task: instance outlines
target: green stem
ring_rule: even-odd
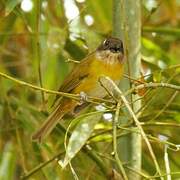
[[[106,176],[108,179],[109,174],[110,174],[109,170],[105,164],[103,162],[101,158],[98,157],[100,156],[98,156],[92,151],[90,146],[85,146],[82,148],[82,152],[86,153],[94,162],[96,162],[97,165],[100,169],[104,176]],[[60,124],[58,124],[58,126],[63,133],[66,134],[66,129]],[[67,132],[67,135],[69,136],[72,134],[69,132]]]
[[[52,94],[60,95],[66,97],[67,97],[78,100],[78,95],[68,93],[60,92],[52,90],[44,89],[46,88],[39,87],[35,85],[22,81],[8,75],[4,73],[0,72],[0,76],[10,80],[22,86],[24,86],[28,87],[32,89],[41,91]]]
[[[143,30],[144,34],[146,32],[153,33],[153,32],[167,35],[171,35],[178,36],[179,38],[180,34],[180,29],[178,28],[171,28],[157,27],[144,27]]]
[[[36,22],[35,37],[36,53],[36,58],[38,62],[38,73],[40,86],[42,89],[43,85],[42,80],[41,63],[41,52],[40,39],[39,35],[40,29],[40,22],[41,6],[41,0],[37,0],[36,3],[37,10],[36,13]],[[45,104],[45,95],[43,91],[41,91],[42,99],[43,104]]]
[[[135,114],[130,106],[128,101],[124,95],[123,94],[123,93],[112,80],[108,77],[104,77],[104,80],[108,82],[109,82],[108,86],[113,87],[114,90],[116,94],[118,94],[121,99],[125,105],[130,115],[134,120],[135,124],[140,132],[140,133],[146,144],[149,150],[151,156],[155,165],[157,173],[161,176],[162,175],[161,172],[160,168],[155,155],[151,145],[141,125]],[[140,148],[141,146],[141,144],[136,142],[132,142],[135,143],[137,143],[137,147],[136,145],[133,145],[137,148]],[[160,179],[162,180],[165,178],[161,177]],[[130,179],[133,179],[133,177],[130,177]],[[136,134],[138,134],[137,131]],[[140,140],[140,139],[141,138],[137,139]],[[139,145],[140,147],[138,147]],[[136,169],[135,167],[134,169]]]
[[[121,4],[120,0],[113,0],[113,31],[112,33],[114,37],[118,37],[118,38],[122,39],[121,23],[120,19],[121,17],[121,12],[120,14],[121,10]]]
[[[42,91],[46,93],[58,95],[69,98],[76,100],[80,100],[80,96],[77,94],[66,93],[52,90],[47,89],[31,84],[24,81],[19,80],[4,73],[0,72],[0,76],[10,80],[22,86],[23,86],[36,90]],[[92,97],[88,96],[87,102],[90,102],[95,104],[99,104],[103,102],[105,103],[109,103],[113,104],[114,102],[110,100],[102,99],[103,98]]]
[[[125,93],[125,96],[132,93],[137,91],[141,89],[150,88],[161,88],[159,87],[163,88],[167,88],[177,90],[175,91],[180,91],[180,86],[167,83],[155,83],[149,82],[151,83],[146,83],[136,86],[129,90]]]
[[[113,11],[113,35],[123,40],[125,52],[125,54],[127,61],[125,68],[125,72],[128,76],[134,78],[132,79],[137,79],[140,75],[140,47],[141,43],[140,39],[141,39],[141,0],[114,0]],[[126,162],[130,162],[130,168],[138,170],[136,171],[141,171],[141,138],[138,133],[133,133],[128,136],[121,138],[118,143],[118,153],[122,160]],[[134,111],[137,111],[141,106],[141,101],[134,102],[134,100],[138,98],[138,95],[129,95],[128,100],[131,104]],[[130,80],[123,78],[120,83],[120,87],[125,93],[129,89],[134,87]],[[139,175],[134,173],[131,171],[127,170],[129,179],[140,179]],[[128,118],[124,116],[121,120],[121,125],[128,124]],[[126,108],[123,108],[123,110],[126,114],[130,114],[128,113]]]
[[[124,180],[128,180],[128,178],[126,174],[125,170],[119,157],[117,150],[117,127],[119,116],[119,114],[121,106],[121,102],[118,102],[116,109],[114,121],[113,119],[113,149],[116,162],[118,167],[121,172],[124,179]]]
[[[61,152],[56,155],[52,157],[52,158],[45,162],[40,164],[34,168],[26,174],[21,176],[21,180],[23,180],[27,179],[34,174],[47,165],[58,158],[66,152]]]

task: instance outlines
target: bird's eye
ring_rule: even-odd
[[[120,47],[116,48],[116,52],[120,52],[120,48],[118,48]]]
[[[105,40],[103,44],[106,46],[109,45],[109,41],[107,40]]]

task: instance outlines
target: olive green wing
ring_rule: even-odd
[[[89,76],[89,68],[91,64],[91,63],[93,60],[94,53],[93,53],[89,55],[78,64],[74,67],[70,74],[68,74],[68,75],[65,79],[62,85],[60,86],[59,91],[61,92],[65,92],[69,93],[73,91],[83,80]]]
[[[64,81],[60,87],[58,91],[61,92],[71,93],[77,86],[79,86],[82,81],[89,76],[89,68],[94,58],[94,53],[92,53],[87,56],[87,57],[80,61],[80,63],[76,65],[73,69],[67,76],[64,80]],[[56,104],[59,104],[59,101],[56,101],[59,99],[60,101],[63,100],[58,98],[61,96],[57,95],[51,107],[52,107]]]

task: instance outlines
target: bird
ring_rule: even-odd
[[[107,97],[107,92],[101,85],[98,80],[102,76],[107,76],[111,78],[117,85],[123,76],[124,65],[125,59],[123,43],[119,38],[113,37],[108,37],[100,43],[100,45],[93,52],[89,54],[77,64],[72,70],[65,78],[62,84],[59,89],[59,92],[63,92],[75,94],[85,94],[87,97],[90,96],[101,98]],[[58,104],[54,108],[50,114],[40,127],[32,136],[32,140],[35,141],[42,142],[52,131],[58,123],[63,117],[69,113],[73,113],[79,105],[79,101],[65,97],[61,97],[57,96],[56,101]],[[83,102],[82,105],[83,107]]]

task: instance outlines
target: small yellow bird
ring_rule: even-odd
[[[75,67],[65,79],[59,90],[60,92],[64,92],[76,94],[84,93],[88,96],[92,96],[102,98],[103,98],[108,94],[105,90],[100,84],[98,80],[100,76],[104,75],[110,77],[117,84],[121,78],[123,74],[124,55],[124,51],[123,44],[121,40],[117,38],[110,37],[104,40],[98,47],[95,51],[90,54],[79,63]],[[57,106],[42,125],[39,130],[32,135],[32,140],[36,140],[40,142],[52,131],[57,124],[66,114],[74,112],[76,107],[80,104],[78,103],[80,102],[64,97],[59,101]]]

